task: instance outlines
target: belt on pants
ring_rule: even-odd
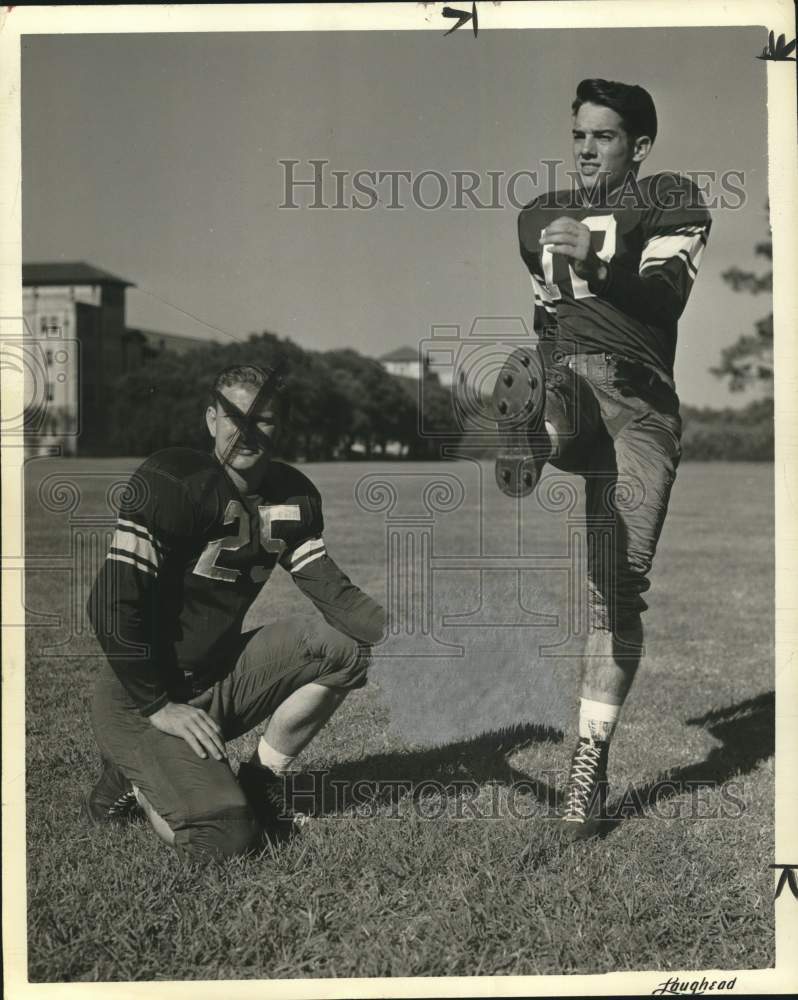
[[[563,358],[564,363],[571,369],[578,372],[582,370],[587,376],[606,374],[610,366],[614,367],[616,373],[622,377],[627,377],[638,385],[653,388],[661,383],[671,389],[676,389],[673,381],[663,372],[653,367],[643,363],[629,360],[609,352],[593,352],[568,355]]]

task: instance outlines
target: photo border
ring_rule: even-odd
[[[25,836],[24,630],[5,626],[2,635],[3,949],[7,997],[97,996],[102,997],[184,997],[189,982],[192,997],[264,997],[267,982],[269,998],[447,996],[594,996],[651,993],[663,979],[658,971],[589,975],[263,980],[28,984],[27,979],[27,934]],[[776,570],[775,616],[776,740],[776,862],[798,861],[798,798],[794,794],[798,749],[798,727],[795,722],[798,688],[798,448],[798,240],[795,63],[766,62],[770,210],[773,242]],[[21,248],[20,50],[22,36],[36,34],[305,31],[433,31],[442,35],[454,23],[441,18],[443,4],[354,4],[13,7],[0,14],[0,213],[6,238],[0,242],[0,317],[22,317]],[[794,8],[785,0],[635,3],[597,0],[593,2],[478,3],[479,32],[515,29],[569,29],[762,26],[762,43],[767,44],[767,31],[795,37]],[[2,553],[4,576],[2,607],[4,623],[24,620],[21,470],[24,454],[20,443],[0,441],[2,469]],[[759,970],[687,970],[667,975],[685,979],[738,972],[735,992],[773,994],[798,990],[798,901],[786,890],[776,902],[776,968]],[[2,372],[2,416],[22,412],[23,382]]]

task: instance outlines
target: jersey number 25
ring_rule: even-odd
[[[250,519],[246,510],[238,500],[230,500],[225,510],[224,525],[231,525],[237,521],[238,527],[237,533],[209,542],[195,564],[194,573],[208,578],[233,582],[241,576],[241,570],[216,565],[221,552],[238,550],[250,543]],[[280,554],[287,544],[284,539],[274,536],[272,528],[273,522],[280,521],[301,522],[301,513],[298,505],[259,505],[258,510],[260,521],[260,541],[264,551]],[[265,579],[261,573],[260,579]]]

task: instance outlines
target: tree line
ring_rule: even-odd
[[[324,461],[343,459],[397,457],[417,459],[438,459],[442,440],[453,446],[469,442],[455,411],[451,387],[441,385],[435,376],[428,376],[423,383],[389,374],[380,363],[351,349],[322,352],[308,351],[289,340],[266,331],[242,343],[211,345],[180,355],[166,351],[152,361],[120,377],[114,385],[107,438],[109,453],[141,456],[169,446],[209,447],[204,412],[215,373],[228,365],[252,363],[268,366],[283,358],[287,365],[286,386],[291,411],[281,442],[281,452],[287,460]],[[714,410],[683,406],[683,456],[685,460],[773,460],[773,400],[765,397],[741,409]],[[423,422],[418,406],[423,405]]]
[[[436,376],[426,376],[422,381],[390,375],[380,363],[349,348],[316,353],[268,331],[250,336],[247,341],[224,345],[214,344],[180,355],[165,351],[155,360],[121,376],[115,383],[107,437],[111,453],[142,456],[171,445],[208,448],[204,409],[215,373],[228,365],[248,363],[270,366],[282,360],[287,367],[286,386],[292,412],[281,442],[281,452],[287,460],[321,461],[395,456],[414,459],[438,459],[442,439],[451,445],[474,440],[455,410],[452,389],[439,383]],[[684,460],[772,461],[774,446],[772,385],[773,377],[773,312],[756,322],[753,334],[741,334],[736,342],[722,351],[719,365],[710,370],[736,392],[758,387],[761,397],[741,409],[713,409],[682,406]],[[768,295],[772,287],[772,244],[768,239],[755,245],[755,253],[771,264],[764,274],[733,267],[722,276],[733,291]]]
[[[116,454],[144,455],[168,446],[208,447],[204,413],[215,373],[228,366],[249,363],[270,367],[281,361],[286,368],[285,384],[291,410],[279,445],[287,460],[326,461],[340,459],[398,456],[419,459],[437,457],[437,436],[458,437],[458,430],[449,390],[434,377],[426,377],[423,387],[424,423],[426,435],[419,434],[419,382],[389,374],[380,363],[351,349],[315,352],[270,332],[251,335],[246,342],[223,345],[214,344],[179,355],[167,351],[116,380],[109,420],[108,447]]]

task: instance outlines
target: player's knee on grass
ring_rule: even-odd
[[[365,686],[371,655],[371,646],[362,644],[338,631],[325,623],[318,623],[310,630],[305,639],[309,653],[318,666],[317,682],[327,686],[348,690]]]
[[[136,757],[141,773],[136,786],[137,797],[156,833],[173,846],[183,861],[201,862],[243,855],[259,848],[262,843],[262,830],[235,775],[227,761],[198,757],[185,741],[156,731],[153,736],[138,743]]]
[[[175,831],[175,847],[180,858],[185,861],[206,863],[210,861],[246,855],[255,851],[262,845],[263,839],[262,829],[249,808],[242,806],[197,819]]]

